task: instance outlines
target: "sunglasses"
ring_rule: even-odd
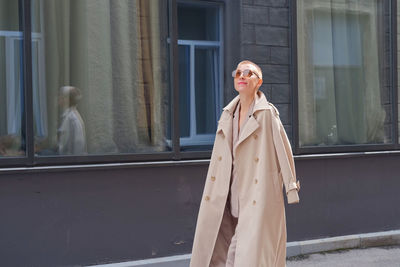
[[[232,77],[234,78],[238,78],[243,74],[244,77],[246,77],[250,78],[253,74],[257,76],[259,78],[260,78],[258,74],[255,72],[249,69],[246,69],[242,71],[240,70],[234,70],[232,73]]]

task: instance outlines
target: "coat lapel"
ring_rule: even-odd
[[[232,118],[228,115],[230,114],[223,114],[218,124],[217,134],[221,134],[224,135],[225,138],[224,139],[227,145],[228,145],[228,149],[230,152],[231,154],[232,140]],[[227,116],[226,117],[226,118],[223,117]]]
[[[244,127],[239,136],[239,137],[238,141],[234,147],[233,152],[235,156],[236,154],[236,148],[247,138],[255,131],[260,127],[259,123],[258,122],[253,115],[248,119],[248,120],[243,127]]]
[[[243,127],[244,127],[240,134],[239,139],[236,145],[233,149],[233,153],[235,153],[237,147],[247,138],[255,131],[261,126],[254,115],[257,111],[271,108],[264,94],[260,91],[258,91],[256,97],[252,115]],[[238,95],[225,107],[224,107],[222,115],[220,120],[218,124],[217,134],[224,134],[228,143],[230,152],[232,147],[232,128],[233,116],[234,110],[237,104],[240,100],[240,96]]]
[[[220,119],[218,123],[217,134],[223,134],[225,137],[226,143],[228,144],[228,148],[231,154],[232,152],[232,130],[233,112],[239,100],[240,100],[239,95],[237,95],[228,105],[223,108],[223,111]]]
[[[242,130],[239,136],[239,139],[236,145],[233,149],[233,151],[234,155],[235,155],[237,147],[260,127],[260,123],[258,122],[255,114],[259,111],[262,110],[268,109],[272,106],[269,105],[267,100],[264,94],[260,91],[258,91],[256,95],[252,115],[244,125]]]

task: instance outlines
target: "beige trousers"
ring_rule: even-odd
[[[228,250],[226,263],[226,267],[234,267],[234,263],[235,255],[237,240],[237,235],[236,230],[237,228],[236,226],[234,236],[233,234]],[[235,222],[235,224],[237,227],[237,218],[234,218]]]

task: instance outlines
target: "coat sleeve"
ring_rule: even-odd
[[[276,113],[272,115],[272,124],[273,138],[276,152],[278,159],[280,170],[281,175],[286,191],[287,196],[287,200],[289,204],[300,202],[299,201],[298,191],[300,190],[300,184],[298,180],[297,182],[293,156],[291,146],[287,136],[284,128],[279,117],[279,113],[275,107],[273,107],[274,113]]]

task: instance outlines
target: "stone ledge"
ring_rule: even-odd
[[[393,230],[391,231],[381,232],[361,234],[318,239],[304,241],[290,242],[287,243],[287,257],[290,257],[307,254],[343,249],[361,248],[383,246],[400,245],[400,230]]]

